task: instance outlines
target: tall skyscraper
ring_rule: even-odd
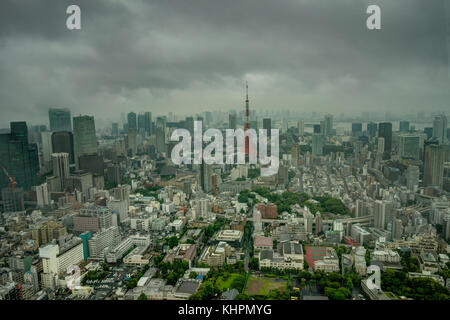
[[[129,112],[127,116],[128,124],[128,128],[132,127],[137,128],[137,117],[136,113],[132,112]]]
[[[439,144],[445,144],[447,141],[446,134],[447,136],[447,120],[446,116],[442,114],[435,117],[433,123],[433,138],[437,139],[439,142]]]
[[[357,137],[361,135],[362,133],[362,123],[352,123],[352,135]]]
[[[392,222],[393,216],[393,203],[388,201],[380,200],[376,200],[374,204],[374,227],[382,229],[385,229],[388,223]]]
[[[71,118],[71,114],[69,109],[65,108],[50,108],[49,111],[49,115],[50,131],[72,131]]]
[[[264,118],[263,121],[263,129],[267,130],[266,133],[267,133],[267,137],[270,138],[271,136],[271,132],[272,126],[271,119],[269,118]]]
[[[312,137],[312,154],[318,156],[324,155],[323,154],[323,149],[325,142],[325,138],[322,134],[318,134],[314,133]]]
[[[322,133],[321,132],[321,125],[319,124],[314,124],[313,127],[313,133],[318,134]]]
[[[300,145],[296,144],[293,144],[291,148],[291,162],[294,167],[299,167],[300,165]]]
[[[419,185],[419,174],[420,176],[419,167],[417,166],[411,165],[407,167],[406,174],[406,184],[408,189],[414,192],[416,191]]]
[[[323,121],[320,121],[320,134],[324,135],[324,136],[328,135],[326,134],[327,130],[327,124],[325,120],[321,120]]]
[[[138,133],[141,134],[141,135],[146,133],[145,118],[145,114],[143,113],[139,113],[138,116],[137,121],[138,129]]]
[[[209,111],[205,111],[204,114],[205,123],[205,127],[207,127],[208,128],[212,122],[212,113]]]
[[[41,148],[43,159],[43,164],[44,166],[48,164],[51,160],[51,154],[53,153],[52,142],[52,132],[48,131],[44,131],[42,132],[41,133],[41,140],[42,150]]]
[[[137,131],[136,127],[128,127],[127,139],[128,145],[128,150],[130,150],[132,155],[135,155],[137,151]]]
[[[68,131],[64,131],[60,132],[53,132],[52,137],[52,149],[53,153],[68,153],[69,155],[69,161],[70,165],[75,163],[74,150],[74,145],[73,136],[72,132]]]
[[[428,139],[432,138],[433,134],[433,128],[431,127],[425,127],[424,130],[425,135],[426,133],[427,139]]]
[[[330,136],[332,135],[333,131],[333,115],[329,114],[325,116],[325,135]]]
[[[303,120],[299,120],[298,123],[298,130],[299,136],[303,136],[304,134],[304,122]]]
[[[379,137],[377,140],[377,153],[381,155],[384,153],[384,147],[385,141],[383,137]]]
[[[408,132],[410,129],[410,122],[405,120],[399,122],[399,131],[402,132]]]
[[[167,123],[165,117],[158,117],[156,121],[156,147],[158,152],[163,153],[167,152],[166,147],[166,127]]]
[[[203,191],[207,193],[212,191],[212,170],[211,165],[206,164],[203,160],[200,166],[200,184]]]
[[[97,151],[97,141],[96,134],[94,116],[84,116],[73,117],[74,146],[75,162],[78,168],[78,157],[84,154],[95,154]]]
[[[399,154],[402,158],[407,159],[419,160],[420,146],[420,138],[418,135],[412,134],[403,134],[399,136]]]
[[[185,127],[190,133],[192,137],[194,133],[194,118],[192,117],[186,117],[185,123]]]
[[[119,134],[119,124],[117,123],[112,123],[112,125],[111,132],[112,136],[117,137]]]
[[[377,133],[377,127],[378,127],[376,123],[372,122],[371,122],[367,124],[367,133],[369,137],[375,137]]]
[[[10,176],[15,178],[18,187],[23,187],[24,191],[30,190],[32,186],[37,185],[37,174],[39,171],[39,165],[38,148],[36,144],[28,144],[28,131],[26,122],[11,122],[10,125],[11,129],[9,133],[0,134],[0,166],[3,167]],[[0,186],[3,187],[9,186],[10,180],[2,169],[0,172]]]
[[[424,185],[428,186],[432,185],[442,189],[443,183],[444,164],[445,152],[444,148],[442,146],[432,145],[428,145],[425,152],[424,175]]]
[[[403,227],[402,220],[400,219],[395,219],[393,223],[392,232],[392,237],[394,240],[401,239],[401,237],[403,233]]]
[[[230,113],[229,116],[229,127],[228,125],[229,129],[231,129],[236,130],[237,128],[237,114],[235,113]]]
[[[385,123],[380,123],[379,126],[378,136],[384,138],[384,152],[383,159],[390,159],[391,154],[392,150],[392,123],[388,122],[383,122]]]
[[[49,205],[50,205],[50,198],[48,185],[47,183],[43,183],[43,184],[38,186],[34,186],[33,188],[36,193],[36,197],[37,207],[45,207]]]
[[[136,139],[137,133],[137,118],[136,114],[137,113],[131,112],[127,114],[128,123],[127,138],[128,146],[128,150],[130,150],[132,155],[136,154],[137,148],[137,143]]]
[[[59,178],[59,191],[63,191],[65,187],[67,178],[69,178],[69,154],[67,153],[54,153],[50,156],[52,156],[53,171],[53,175]]]
[[[152,135],[152,116],[151,112],[145,112],[144,115],[144,123],[145,131],[148,137]]]

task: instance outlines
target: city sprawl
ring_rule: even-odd
[[[28,126],[26,122],[14,122],[0,134],[1,194],[2,212],[0,216],[0,299],[182,300],[193,299],[365,300],[449,299],[450,184],[449,131],[446,115],[420,113],[406,121],[391,114],[365,113],[355,119],[347,116],[293,111],[252,111],[247,97],[244,109],[225,112],[207,112],[183,117],[170,113],[152,118],[152,112],[122,114],[121,121],[97,130],[94,117],[86,115],[72,116],[69,109],[49,108],[49,124]],[[223,132],[229,129],[278,129],[279,167],[275,174],[262,176],[260,163],[174,164],[171,159],[172,151],[177,142],[170,139],[173,130],[182,128],[193,134],[188,139],[194,139],[194,122],[201,123],[203,131],[214,127]],[[247,146],[244,151],[245,159],[249,158]]]

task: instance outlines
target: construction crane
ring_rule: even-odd
[[[15,177],[11,176],[3,165],[0,164],[1,167],[4,173],[8,178],[10,182],[9,184],[9,188],[10,190],[14,189],[17,183]]]

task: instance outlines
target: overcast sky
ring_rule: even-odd
[[[151,111],[156,115],[171,112],[184,114],[209,110],[243,109],[244,82],[249,80],[251,107],[256,109],[297,108],[302,111],[344,112],[385,111],[410,113],[449,110],[450,99],[446,17],[444,0],[174,0],[0,0],[0,127],[8,127],[9,121],[26,120],[32,123],[48,123],[48,107],[69,107],[73,115],[88,114],[118,122],[121,112]],[[382,11],[382,30],[369,32],[366,27],[366,9],[369,4],[379,4]],[[66,9],[71,3],[81,6],[82,30],[72,31],[66,29]]]

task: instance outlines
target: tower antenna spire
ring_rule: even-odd
[[[248,101],[248,81],[246,81],[246,101]]]

